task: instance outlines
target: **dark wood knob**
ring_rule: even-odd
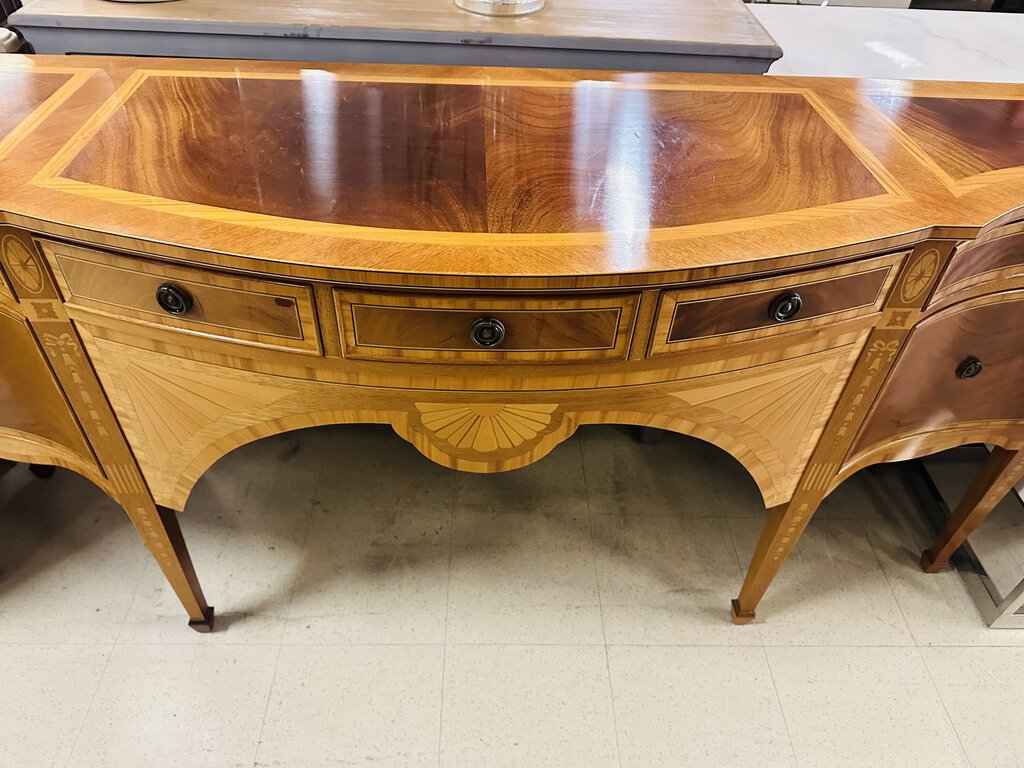
[[[772,302],[769,309],[769,314],[771,318],[777,322],[785,322],[794,319],[799,313],[802,307],[802,299],[799,293],[792,291],[777,296]]]
[[[956,369],[955,373],[958,379],[966,380],[971,379],[979,375],[983,368],[983,363],[976,357],[970,356],[963,360]]]
[[[164,283],[157,289],[156,300],[159,306],[166,312],[173,315],[183,315],[189,312],[193,306],[193,300],[190,294],[183,288],[171,283]]]
[[[481,347],[488,348],[496,347],[501,344],[505,337],[506,331],[502,322],[496,318],[487,317],[478,319],[472,324],[470,331],[470,336],[474,344]]]

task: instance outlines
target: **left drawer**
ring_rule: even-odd
[[[221,338],[258,346],[283,348],[319,354],[321,350],[312,291],[308,286],[229,274],[102,252],[57,242],[41,241],[68,304],[142,323],[161,326],[188,333]]]

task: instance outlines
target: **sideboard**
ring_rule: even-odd
[[[753,478],[770,513],[732,614],[746,623],[823,498],[857,469],[981,441],[999,447],[921,564],[936,571],[1024,470],[1024,86],[698,75],[25,56],[0,58],[0,458],[64,466],[90,479],[124,507],[198,630],[214,621],[179,529],[178,516],[202,472],[237,446],[277,433],[325,424],[386,423],[430,460],[467,472],[511,471],[540,459],[583,424],[632,424],[672,430],[710,442],[730,454]]]

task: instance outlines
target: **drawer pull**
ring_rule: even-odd
[[[769,316],[777,322],[784,322],[792,320],[797,316],[802,307],[802,299],[799,293],[792,291],[783,294],[775,298],[772,302],[769,309]]]
[[[982,362],[976,357],[970,356],[963,360],[958,366],[955,372],[958,379],[965,380],[971,379],[980,374],[983,368]]]
[[[193,306],[193,300],[190,294],[184,289],[172,283],[164,283],[157,289],[156,298],[158,305],[166,312],[173,315],[183,315],[189,312]]]
[[[470,336],[473,343],[480,347],[489,348],[495,347],[501,344],[505,337],[506,331],[502,322],[496,318],[487,317],[478,319],[472,324],[470,331]]]

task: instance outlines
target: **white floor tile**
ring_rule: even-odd
[[[441,512],[451,510],[453,472],[429,460],[387,426],[373,425],[345,425],[325,428],[331,439],[324,452],[318,498],[322,508],[332,512],[373,511],[395,512],[402,511]]]
[[[924,575],[916,562],[931,536],[894,472],[858,474],[829,498],[764,598],[754,625],[732,626],[729,613],[765,516],[753,482],[732,458],[700,442],[669,435],[660,446],[641,445],[631,429],[590,427],[531,468],[494,476],[456,475],[431,463],[384,426],[313,429],[247,445],[219,462],[199,482],[181,519],[199,575],[220,620],[213,636],[188,631],[184,612],[121,510],[89,483],[61,469],[52,481],[39,481],[22,466],[0,473],[0,766],[96,768],[194,766],[282,768],[357,764],[419,766],[441,766],[678,766],[754,768],[795,763],[801,768],[957,766],[1016,768],[1024,747],[1017,721],[1024,706],[1024,631],[987,629],[956,572]],[[1007,548],[1006,573],[1016,566],[1012,539],[1020,527],[1009,513],[997,531]]]
[[[322,457],[330,436],[321,430],[308,430],[245,446],[211,468],[196,486],[179,521],[207,599],[217,609],[216,632],[210,635],[181,631],[184,622],[180,602],[156,566],[145,570],[120,636],[121,643],[278,643],[281,639],[293,587],[299,577],[310,518],[319,505],[317,494]]]
[[[115,648],[68,764],[69,768],[165,768],[206,768],[251,768],[279,649],[273,646],[120,645]]]
[[[293,766],[316,768],[355,765],[408,768],[437,765],[443,659],[443,646],[380,646],[286,646],[282,649],[256,762],[258,768]]]
[[[348,512],[321,510],[314,514],[301,574],[295,588],[285,635],[285,643],[443,643],[448,583],[450,520],[449,512]]]
[[[771,584],[757,611],[760,634],[765,645],[873,645],[880,646],[913,645],[914,640],[863,527],[859,520],[814,518]],[[761,530],[759,520],[730,520],[741,563],[749,563]]]
[[[827,766],[833,768],[964,768],[969,764],[919,652],[916,648],[770,648],[765,649],[799,764],[803,766]]]
[[[586,486],[577,438],[570,438],[537,462],[517,470],[493,474],[459,472],[454,475],[454,508],[460,512],[495,513],[527,513],[579,515],[587,513]]]
[[[738,462],[722,450],[703,442],[671,433],[665,433],[658,444],[646,445],[639,442],[639,427],[582,427],[578,434],[581,441],[591,511],[598,514],[667,515],[705,517],[756,516],[763,511],[763,502],[754,482]]]
[[[722,519],[631,515],[594,515],[593,524],[606,640],[610,644],[648,644],[761,645],[757,624],[738,627],[731,623],[730,605],[743,575],[738,563],[727,521]]]
[[[1020,499],[1014,494],[1008,494],[996,506],[985,521],[969,536],[969,542],[983,563],[987,574],[1000,592],[1007,594],[1024,579],[1024,513]],[[982,467],[989,454],[983,446],[972,446],[942,453],[924,460],[930,476],[950,509],[954,509]]]
[[[111,651],[111,646],[81,645],[1,645],[0,651],[0,764],[25,768],[48,768],[65,765],[97,688]]]
[[[158,570],[123,510],[85,479],[60,468],[51,480],[38,480],[22,465],[7,472],[0,483],[0,608],[0,642],[31,643],[112,643],[117,639],[135,589],[145,569]]]
[[[623,768],[680,768],[685,765],[702,768],[766,768],[797,765],[763,649],[757,648],[633,647],[609,647],[609,658],[616,718]]]
[[[1024,730],[1021,726],[1021,718],[1024,713],[1024,648],[927,648],[922,650],[923,657],[968,756],[974,766],[989,768],[1019,768],[1024,754]]]
[[[923,646],[994,645],[1024,645],[1024,630],[990,630],[977,609],[960,575],[952,569],[936,574],[923,573],[919,565],[921,550],[930,544],[932,537],[919,513],[898,505],[884,513],[876,512],[864,518],[865,527],[916,643]]]
[[[512,767],[611,768],[618,765],[606,656],[604,647],[514,646],[453,646],[447,647],[440,765],[444,768]]]
[[[588,517],[553,514],[457,512],[455,518],[448,606],[447,635],[448,643],[604,643],[594,553]]]

